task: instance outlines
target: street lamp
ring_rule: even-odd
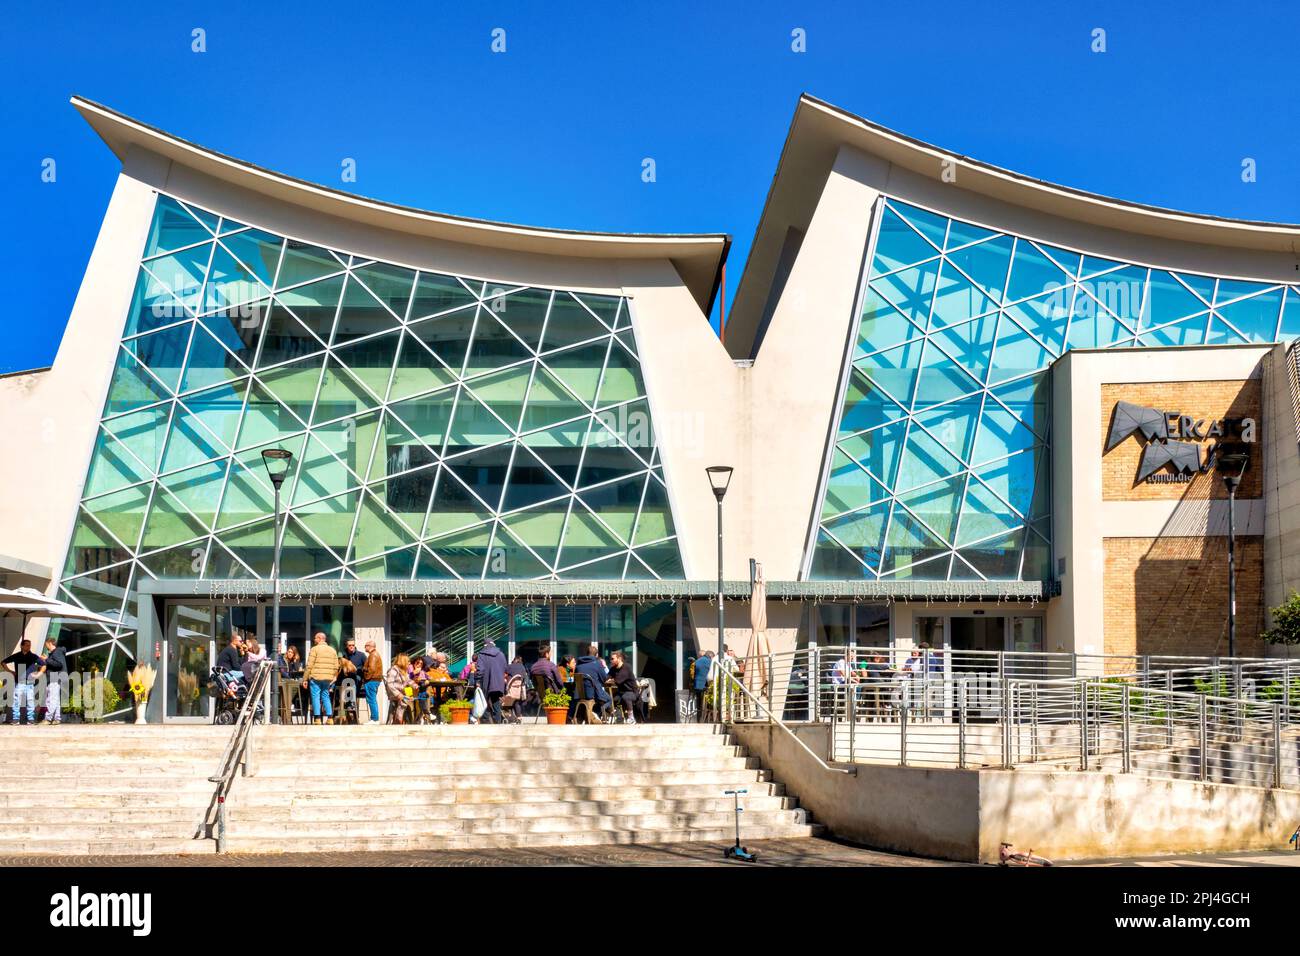
[[[280,522],[280,490],[289,470],[293,456],[290,451],[280,448],[273,448],[262,451],[262,458],[269,478],[274,488],[274,533],[272,577],[273,581],[273,614],[269,656],[273,666],[271,711],[267,722],[277,721],[279,714],[279,676],[278,661],[280,626],[280,570],[281,536],[279,532]]]
[[[1228,494],[1228,657],[1235,657],[1236,615],[1235,569],[1235,496],[1250,459],[1244,452],[1230,452],[1216,456],[1216,466],[1223,475]]]
[[[717,576],[718,633],[717,642],[717,658],[713,667],[721,668],[724,652],[725,616],[723,587],[723,539],[722,504],[734,470],[731,466],[708,466],[706,471],[717,505],[717,541],[718,545]],[[721,693],[720,672],[715,675],[714,695],[715,707],[720,712]]]

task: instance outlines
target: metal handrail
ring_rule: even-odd
[[[214,803],[210,804],[204,819],[204,827],[210,827],[212,823],[211,816],[215,805],[217,834],[217,853],[225,853],[226,842],[225,802],[233,784],[236,770],[241,770],[244,775],[252,775],[249,745],[250,733],[261,698],[264,694],[274,668],[274,662],[268,659],[257,663],[244,703],[240,710],[230,739],[225,748],[218,764],[217,772],[207,779],[217,785],[214,794]],[[271,717],[264,709],[265,720]]]
[[[828,771],[856,775],[856,767],[840,767],[831,765],[816,753],[801,739],[767,706],[751,693],[731,671],[724,667],[715,667],[719,674],[727,680],[761,712],[766,712],[768,723],[779,727],[821,767]],[[724,696],[718,681],[714,683],[714,706],[722,723],[733,722],[728,720],[727,706],[733,697],[729,690]]]

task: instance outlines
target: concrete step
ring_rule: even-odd
[[[276,763],[258,760],[256,777],[261,778],[288,777],[298,779],[310,786],[317,780],[352,779],[362,775],[372,778],[467,776],[487,777],[524,774],[603,773],[651,772],[662,773],[694,771],[724,774],[761,766],[757,758],[720,755],[694,758],[656,757],[644,758],[634,753],[622,757],[579,761],[534,759],[506,761],[493,760],[435,761],[381,761],[359,760],[348,763],[314,764],[308,763]]]
[[[442,787],[419,790],[366,791],[363,799],[357,793],[313,790],[301,792],[243,789],[243,781],[237,797],[232,797],[232,805],[241,808],[289,807],[304,810],[339,807],[364,808],[402,807],[425,805],[478,804],[496,807],[502,804],[544,803],[558,801],[588,801],[704,799],[717,796],[722,789],[730,789],[716,781],[672,786],[576,787],[558,787],[458,789]],[[751,782],[747,787],[752,797],[786,797],[783,784]]]
[[[441,802],[388,806],[254,806],[236,805],[227,810],[228,820],[248,824],[281,822],[288,829],[331,823],[354,823],[362,827],[372,822],[486,819],[527,819],[562,816],[579,817],[734,812],[731,797],[712,796],[695,798],[534,801],[514,804]],[[744,805],[747,819],[754,813],[795,809],[792,798],[779,796],[748,797]],[[114,819],[142,812],[136,810],[96,811],[85,814],[115,814]],[[79,812],[78,819],[91,819]]]
[[[147,808],[176,807],[197,808],[208,805],[213,793],[213,784],[207,784],[205,789],[131,790],[133,791],[71,789],[62,791],[45,789],[35,789],[22,792],[0,793],[0,818],[5,810],[22,811],[24,816],[32,815],[27,811],[59,811],[104,808]]]
[[[398,783],[391,779],[351,776],[327,778],[278,775],[261,772],[255,777],[240,779],[236,785],[240,794],[271,791],[300,793],[306,791],[366,794],[377,791],[504,788],[513,789],[568,787],[609,787],[694,784],[727,785],[771,781],[771,772],[754,768],[738,768],[730,773],[720,773],[714,770],[626,771],[504,774],[493,777],[479,774],[434,776],[428,774],[405,777]]]

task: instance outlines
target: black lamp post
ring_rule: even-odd
[[[293,457],[290,451],[280,448],[275,448],[262,451],[263,461],[274,490],[274,533],[272,577],[273,581],[273,618],[269,654],[273,667],[271,713],[267,719],[273,722],[279,720],[279,679],[278,662],[280,627],[280,562],[281,546],[280,523],[280,490],[289,470]]]
[[[723,572],[723,539],[722,504],[734,470],[731,466],[710,466],[705,469],[717,504],[717,540],[718,546],[717,569],[718,633],[717,642],[717,659],[714,666],[720,668],[723,663],[725,623]],[[721,685],[719,672],[715,677],[715,688],[714,693],[715,707],[721,715]]]
[[[1250,460],[1248,455],[1242,452],[1231,452],[1216,456],[1216,466],[1223,476],[1228,492],[1228,657],[1235,657],[1236,615],[1235,570],[1235,496]]]

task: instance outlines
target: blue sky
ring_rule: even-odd
[[[43,3],[8,6],[0,39],[0,110],[10,134],[0,165],[7,228],[0,235],[9,305],[0,371],[47,365],[54,357],[119,166],[66,101],[74,92],[212,148],[298,177],[413,206],[491,219],[592,230],[729,232],[735,239],[728,272],[729,299],[734,293],[797,98],[803,90],[917,138],[1037,177],[1135,201],[1235,217],[1300,222],[1300,132],[1293,69],[1300,13],[1295,4],[1256,4],[1242,11],[1183,2],[934,4],[725,2],[424,4],[324,0],[296,9],[263,3],[131,5]],[[357,183],[339,182],[344,157],[357,160]],[[505,28],[507,53],[491,53],[491,30]],[[190,52],[193,28],[206,30],[207,53]],[[657,182],[640,180],[644,157],[656,159]],[[1242,183],[1241,162],[1254,158],[1259,180]],[[806,30],[807,53],[790,50],[794,28]],[[57,162],[57,182],[40,181],[45,157]],[[1090,51],[1094,28],[1106,30],[1106,53]]]

